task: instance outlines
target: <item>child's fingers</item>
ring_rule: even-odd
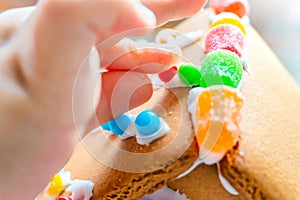
[[[102,87],[101,98],[96,112],[97,118],[96,122],[90,130],[114,118],[123,113],[144,103],[150,99],[152,95],[153,89],[151,82],[148,76],[142,73],[134,72],[120,72],[107,72],[103,73],[102,78]]]
[[[13,8],[28,6],[34,5],[37,1],[38,0],[1,0],[0,3],[0,11],[1,11]]]
[[[168,21],[175,20],[187,17],[192,15],[199,11],[206,4],[207,0],[142,0],[143,3],[150,9],[154,12],[157,18],[157,22],[158,24],[162,24]]]
[[[9,10],[6,11],[0,14],[0,45],[7,41],[12,35],[20,24],[26,20],[32,13],[33,12],[35,7],[33,6],[31,7],[17,8]]]
[[[124,39],[120,41],[120,42],[113,46],[100,52],[101,62],[101,68],[103,68],[111,71],[122,70],[122,71],[126,70],[137,71],[145,73],[158,73],[165,70],[177,61],[179,57],[175,54],[166,49],[164,49],[154,44],[150,44],[140,45],[129,39]]]
[[[153,13],[152,19],[148,18],[151,14],[145,14],[145,8],[141,10],[141,4],[134,0],[128,1],[121,1],[117,0],[105,1],[83,0],[74,1],[56,0],[46,0],[38,4],[35,12],[31,17],[28,23],[23,25],[18,31],[14,43],[20,59],[20,71],[29,93],[37,103],[44,104],[49,109],[61,117],[73,123],[72,114],[73,110],[72,105],[74,101],[73,91],[75,83],[85,87],[76,87],[84,93],[92,94],[96,86],[98,70],[97,66],[91,67],[88,61],[88,55],[93,45],[99,37],[103,39],[109,36],[124,30],[135,28],[142,28],[155,25],[155,17]],[[82,98],[80,106],[85,109],[76,108],[79,111],[85,110],[84,113],[92,113],[92,107],[89,96],[85,101]],[[80,79],[81,83],[77,83]]]

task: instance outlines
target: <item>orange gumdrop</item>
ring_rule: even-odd
[[[248,0],[211,0],[209,4],[209,7],[217,14],[219,14],[223,12],[230,12],[234,13],[240,17],[241,18],[245,16],[248,16],[250,11],[250,8]]]
[[[198,97],[197,104],[197,127],[196,138],[200,148],[200,156],[203,151],[207,152],[202,156],[208,156],[213,153],[218,154],[225,154],[228,150],[232,149],[238,140],[240,132],[239,125],[241,118],[240,111],[242,107],[243,103],[243,99],[239,91],[230,87],[224,86],[213,86],[203,90]]]

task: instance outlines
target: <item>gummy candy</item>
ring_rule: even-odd
[[[243,105],[243,99],[239,91],[226,86],[213,86],[202,90],[202,91],[198,97],[197,102],[197,106],[196,110],[197,120],[196,139],[199,145],[200,149],[200,155],[205,156],[213,156],[213,154],[225,153],[229,150],[232,149],[238,140],[240,132],[239,125],[240,119],[241,121],[240,111]]]
[[[226,50],[217,50],[208,54],[205,58],[202,64],[201,73],[203,79],[201,79],[202,82],[200,83],[201,87],[206,87],[214,85],[226,85],[235,88],[238,86],[241,80],[243,72],[243,68],[241,59],[234,53],[231,52]]]
[[[201,80],[202,79],[201,76],[200,70],[196,67],[189,64],[183,64],[185,65],[181,65],[178,71],[178,76],[181,82],[188,86],[200,86]]]
[[[224,12],[230,12],[234,13],[240,17],[241,18],[244,16],[248,16],[250,11],[250,9],[249,2],[246,0],[210,0],[209,7],[217,14]]]
[[[61,178],[59,174],[56,174],[51,181],[49,185],[48,190],[47,189],[48,194],[53,195],[59,195],[65,188],[65,186],[64,186]]]
[[[244,36],[240,29],[237,27],[233,25],[227,24],[222,24],[224,25],[219,25],[213,28],[207,33],[205,41],[205,49],[206,53],[208,53],[214,50],[222,49],[231,51],[235,53],[241,58],[244,47]]]
[[[117,117],[103,125],[102,126],[103,129],[110,129],[111,132],[117,135],[123,135],[124,132],[132,122],[130,118],[130,117],[125,114],[122,114]],[[108,127],[107,123],[109,124],[109,128]]]
[[[104,130],[111,131],[110,122],[110,121],[106,123],[101,126]]]
[[[159,130],[160,126],[160,120],[158,115],[154,112],[150,110],[145,110],[138,115],[135,121],[135,125],[140,135],[147,136],[151,135]]]
[[[229,24],[237,26],[243,33],[245,36],[246,34],[246,29],[241,20],[236,14],[229,12],[223,12],[225,13],[220,13],[220,14],[216,16],[210,25],[210,29],[211,29],[216,26],[223,24]]]

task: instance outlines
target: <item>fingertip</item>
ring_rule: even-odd
[[[146,27],[155,27],[157,23],[157,20],[155,15],[152,10],[151,10],[145,6],[145,5],[140,2],[139,2],[135,5],[137,6],[138,16],[139,14],[142,19],[143,19],[146,24],[145,28]]]
[[[136,89],[130,98],[129,105],[130,110],[139,106],[145,103],[152,97],[153,91],[153,87],[150,79],[147,75],[143,74],[140,74],[142,79],[143,79],[144,84],[137,88]]]
[[[121,114],[141,105],[146,102],[151,98],[153,91],[153,87],[150,78],[146,74],[135,72],[126,72],[116,71],[114,72],[104,72],[102,76],[102,89],[101,98],[96,112],[98,124],[102,124],[116,117]]]
[[[156,16],[157,20],[157,24],[160,25],[169,21],[181,19],[195,14],[196,13],[206,4],[207,0],[163,0],[165,1],[157,0],[142,0],[142,3],[154,12]]]

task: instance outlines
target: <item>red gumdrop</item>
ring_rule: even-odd
[[[244,16],[248,16],[250,12],[250,6],[248,0],[210,0],[209,7],[217,14],[218,14],[222,12],[231,12],[236,14],[241,18]]]
[[[213,28],[207,33],[205,41],[205,52],[207,53],[211,52],[215,50],[228,50],[235,53],[241,58],[244,47],[244,36],[240,29],[238,27],[228,24],[222,24],[224,25],[219,25]]]
[[[71,197],[63,196],[59,196],[58,198],[57,196],[55,200],[72,200],[72,198]]]
[[[170,81],[177,73],[178,70],[176,66],[174,66],[165,71],[158,74],[159,77],[161,81],[165,82],[165,83]]]

